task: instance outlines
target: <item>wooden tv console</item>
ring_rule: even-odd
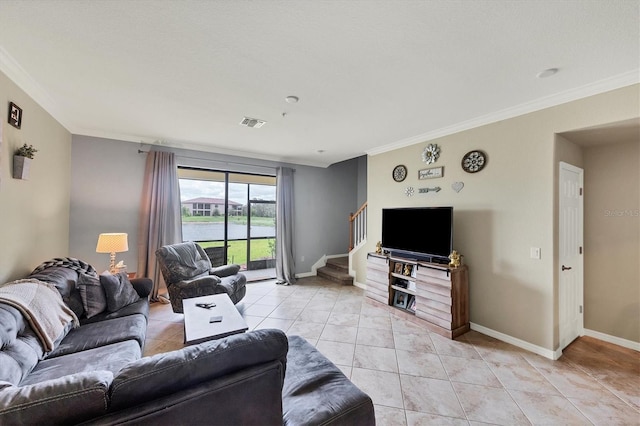
[[[412,259],[369,253],[367,259],[367,274],[365,295],[374,300],[396,308],[414,316],[429,330],[452,339],[470,330],[469,318],[468,267],[464,265],[454,269],[445,265],[419,261]]]

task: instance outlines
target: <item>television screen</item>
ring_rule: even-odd
[[[431,261],[448,261],[448,257],[453,248],[453,207],[424,207],[422,208],[405,208],[383,209],[382,214],[382,247],[396,255]]]

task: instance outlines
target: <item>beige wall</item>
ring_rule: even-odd
[[[370,157],[368,167],[368,189],[369,215],[367,247],[356,254],[355,266],[358,282],[366,282],[365,258],[368,251],[373,251],[381,231],[381,208],[386,207],[445,206],[454,206],[454,247],[465,256],[464,260],[470,267],[470,308],[471,322],[553,351],[558,347],[556,296],[557,291],[555,225],[558,155],[556,151],[555,133],[633,118],[639,115],[639,85],[629,87],[580,100]],[[421,153],[428,143],[437,143],[442,149],[441,157],[434,166],[444,166],[444,178],[418,181],[418,170],[428,167],[421,160]],[[478,174],[466,174],[460,167],[461,157],[471,149],[482,149],[488,154],[488,166]],[[391,178],[391,170],[398,164],[407,165],[410,175],[403,183],[395,183]],[[408,185],[415,188],[441,186],[442,191],[405,197],[404,190]],[[530,247],[541,247],[542,259],[530,259]],[[458,194],[450,188],[455,181],[464,181],[464,189]]]
[[[585,311],[584,322],[585,328],[640,343],[640,140],[595,146],[584,148],[585,167],[585,268],[584,293]]]
[[[69,224],[71,134],[3,74],[0,72],[0,118],[2,129],[2,143],[0,153],[0,283],[23,277],[41,262],[55,257],[66,256],[68,252]],[[12,179],[13,152],[24,143],[32,144],[38,151],[32,164],[29,180]],[[23,111],[22,127],[18,130],[7,123],[9,101],[17,104]]]

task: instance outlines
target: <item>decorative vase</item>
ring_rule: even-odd
[[[13,160],[13,177],[17,179],[28,180],[29,176],[30,167],[32,159],[22,156],[14,155]]]

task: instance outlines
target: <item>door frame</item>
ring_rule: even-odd
[[[558,276],[558,343],[560,352],[571,343],[574,339],[567,341],[567,337],[563,335],[563,325],[561,322],[561,312],[563,305],[568,302],[563,299],[562,284],[562,269],[563,264],[560,251],[565,233],[563,232],[561,216],[562,212],[561,205],[562,191],[563,179],[562,181],[563,170],[578,174],[581,193],[578,215],[577,239],[581,250],[579,263],[570,265],[576,269],[578,284],[579,300],[581,311],[579,315],[578,334],[577,337],[584,336],[584,171],[582,168],[560,161],[558,171],[558,258],[557,266]]]

